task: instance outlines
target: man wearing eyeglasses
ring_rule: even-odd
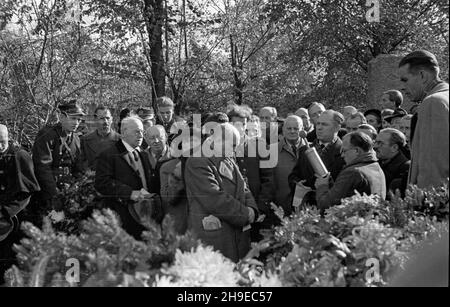
[[[83,168],[86,169],[95,170],[95,161],[101,151],[110,146],[115,142],[119,140],[119,134],[112,130],[111,126],[113,121],[113,116],[112,118],[111,112],[108,107],[102,106],[98,106],[94,113],[94,117],[97,128],[96,130],[80,138],[81,144],[81,160],[83,164]]]
[[[375,150],[381,166],[385,175],[386,183],[386,187],[388,191],[391,190],[394,194],[398,188],[403,196],[406,189],[408,174],[410,166],[410,160],[403,154],[406,144],[406,136],[398,130],[393,128],[387,128],[382,130],[381,130],[376,139],[374,148]]]
[[[82,171],[82,166],[80,158],[81,153],[79,136],[75,133],[85,114],[76,100],[62,101],[58,103],[58,108],[59,122],[55,125],[45,127],[39,131],[32,149],[32,157],[34,165],[36,177],[41,188],[40,196],[40,200],[48,204],[55,209],[60,209],[62,205],[57,197],[58,189],[72,176],[78,176]]]
[[[317,205],[323,213],[324,210],[341,203],[341,199],[353,196],[356,190],[361,194],[365,193],[368,195],[373,194],[377,194],[384,200],[386,196],[386,191],[385,176],[380,166],[377,161],[376,155],[373,149],[373,143],[371,137],[362,132],[352,132],[344,136],[341,151],[341,155],[346,164],[345,168],[341,171],[334,182],[330,175],[323,177],[317,178],[315,184]]]

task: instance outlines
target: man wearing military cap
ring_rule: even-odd
[[[82,171],[80,143],[79,136],[75,133],[82,119],[85,114],[75,99],[69,101],[61,101],[58,106],[58,112],[60,121],[54,125],[45,127],[39,131],[32,149],[32,155],[36,176],[41,187],[40,200],[54,208],[58,209],[61,205],[58,199],[56,198],[58,189],[62,187],[63,183],[71,176],[78,176]]]
[[[142,107],[137,110],[137,114],[140,118],[142,122],[144,127],[144,131],[145,131],[150,127],[155,125],[155,116],[153,108]]]

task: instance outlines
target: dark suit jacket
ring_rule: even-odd
[[[328,185],[321,185],[317,187],[316,195],[318,208],[319,207],[322,212],[332,206],[339,205],[342,199],[353,196],[355,194],[355,190],[361,194],[365,193],[368,195],[373,194],[377,194],[384,200],[386,196],[386,189],[384,173],[378,163],[374,152],[370,152],[362,155],[356,159],[342,170],[330,188]]]
[[[308,132],[307,137],[307,141],[312,143],[312,142],[316,141],[317,137],[317,136],[316,132],[315,127],[312,131]]]
[[[295,166],[288,178],[289,186],[290,186],[292,195],[294,194],[295,190],[296,183],[302,180],[306,180],[305,185],[309,187],[314,189],[314,186],[316,178],[314,174],[314,171],[305,153],[308,147],[304,146],[299,149],[299,157]],[[318,153],[329,172],[331,172],[331,178],[336,179],[340,171],[343,169],[345,162],[341,156],[340,150],[341,152],[342,142],[340,138],[336,138],[334,142],[325,147],[321,152],[319,151]],[[316,146],[318,141],[317,140],[311,145]]]
[[[119,140],[120,138],[119,134],[113,131],[106,137],[102,137],[98,134],[97,130],[92,132],[85,135],[80,138],[81,148],[81,160],[83,164],[83,168],[89,168],[95,170],[96,159],[100,153],[100,152],[109,147]]]
[[[183,178],[176,178],[180,180],[171,180],[170,177],[172,177],[175,169],[179,163],[182,164],[181,159],[173,159],[162,162],[160,169],[160,178],[162,207],[164,216],[169,215],[171,216],[174,222],[174,227],[177,233],[183,234],[187,231],[188,211],[188,200],[186,195],[186,191]]]
[[[6,152],[0,155],[0,243],[13,229],[13,218],[26,207],[29,203],[32,193],[41,190],[34,173],[33,164],[30,156],[25,150],[15,149],[10,146]]]
[[[101,152],[97,160],[96,169],[95,187],[102,196],[106,205],[117,212],[122,222],[122,227],[130,234],[139,239],[144,227],[133,218],[128,209],[128,205],[132,202],[130,198],[133,190],[139,190],[143,187],[142,182],[137,172],[130,166],[126,157],[127,151],[121,140],[120,140],[104,151]],[[148,187],[150,193],[159,193],[159,191],[155,191],[151,184],[150,164],[147,155],[140,152],[140,158],[142,162]],[[155,208],[153,218],[160,221],[161,208]]]
[[[399,152],[397,155],[390,160],[384,163],[380,163],[382,169],[385,175],[386,183],[386,189],[387,191],[391,190],[394,194],[398,188],[403,196],[404,194],[410,166],[410,160],[406,158],[403,153]]]
[[[150,151],[150,147],[143,151],[147,156],[149,160],[151,169],[151,176],[150,180],[151,180],[152,187],[159,194],[161,189],[160,174],[160,169],[162,164],[172,159],[172,157],[169,145],[166,145],[166,150],[157,161]]]
[[[236,161],[241,173],[246,180],[249,188],[254,198],[258,205],[259,210],[266,214],[271,210],[269,203],[275,199],[275,187],[273,173],[273,168],[261,168],[261,162],[267,158],[262,158],[258,153],[259,142],[265,142],[261,139],[253,138],[251,139],[246,139],[241,150],[243,150],[240,155],[236,157]],[[251,158],[249,153],[251,153],[249,146],[255,146],[256,156]]]

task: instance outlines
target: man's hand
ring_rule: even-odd
[[[140,197],[140,191],[138,190],[133,190],[131,194],[130,199],[136,202]]]
[[[142,190],[136,190],[132,191],[130,198],[132,200],[136,202],[144,199],[148,199],[152,198],[155,194],[156,193],[150,193],[144,189],[140,189]]]
[[[299,181],[295,184],[301,188],[305,189],[309,189],[309,187],[308,187],[303,184],[307,181],[305,180],[301,180]]]
[[[321,177],[316,175],[317,178],[315,184],[316,189],[320,186],[326,185],[328,188],[330,181],[331,175],[329,172],[325,177]]]

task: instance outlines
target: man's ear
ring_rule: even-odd
[[[400,151],[400,146],[399,148],[398,144],[393,144],[392,146],[396,151]]]
[[[419,73],[422,81],[425,82],[426,82],[433,78],[430,72],[426,70],[422,69]]]

